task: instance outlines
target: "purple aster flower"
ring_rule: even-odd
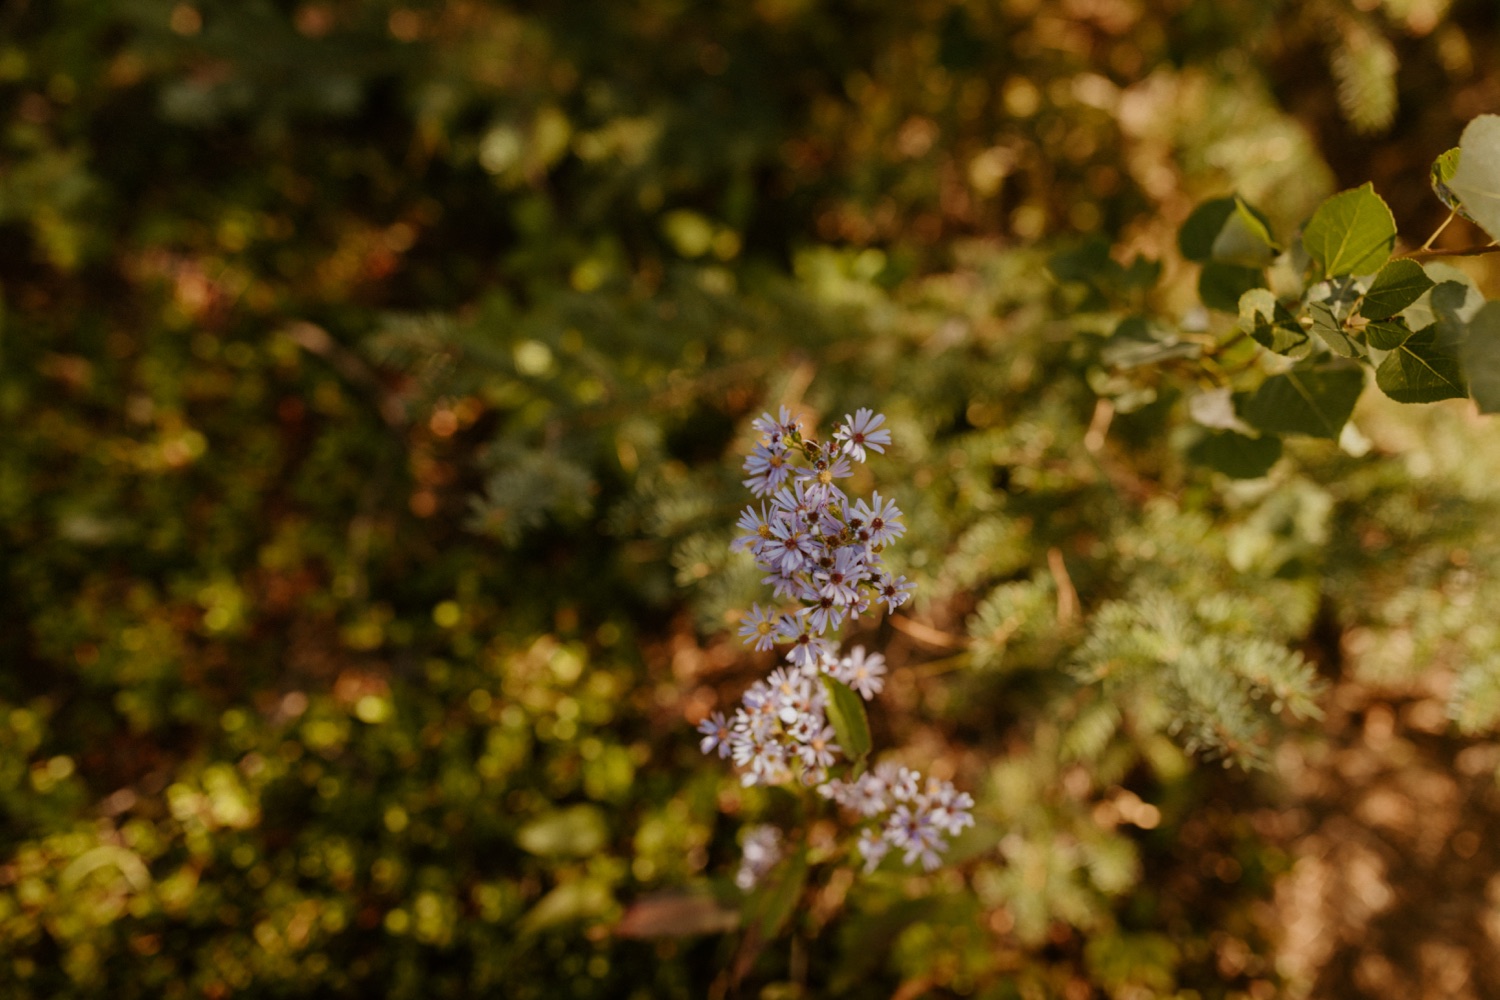
[[[873,829],[867,827],[862,831],[856,847],[864,860],[864,872],[868,874],[874,871],[879,865],[889,850],[890,845],[888,841]]]
[[[877,578],[876,585],[879,599],[885,602],[888,610],[892,612],[909,600],[911,592],[915,590],[915,585],[909,581],[903,576],[892,578],[889,573],[883,573]]]
[[[809,626],[820,635],[832,629],[837,629],[842,623],[844,615],[844,607],[835,603],[832,597],[819,593],[817,597],[817,603],[811,608],[808,618]]]
[[[798,753],[805,767],[819,769],[826,769],[834,764],[841,749],[835,741],[835,731],[831,725],[826,725],[803,741]]]
[[[758,557],[760,550],[771,536],[771,529],[767,522],[767,513],[764,504],[758,513],[753,505],[747,506],[741,514],[737,523],[737,528],[745,533],[731,543],[731,551],[749,550]]]
[[[783,404],[779,410],[779,419],[773,418],[770,413],[766,413],[752,422],[752,427],[758,432],[775,441],[787,435],[797,433],[800,429],[800,422],[794,420],[788,408]]]
[[[727,758],[731,751],[730,739],[731,731],[722,713],[716,711],[700,722],[697,728],[700,733],[704,734],[700,744],[701,752],[707,754],[717,748],[720,758]]]
[[[884,657],[879,653],[866,653],[863,646],[856,646],[840,661],[838,678],[860,694],[865,700],[869,700],[883,689],[886,666]]]
[[[837,550],[831,566],[814,572],[814,578],[819,581],[818,590],[821,597],[831,598],[835,604],[842,606],[852,604],[859,599],[858,587],[867,576],[863,550],[850,546]]]
[[[745,891],[751,890],[772,870],[782,857],[782,836],[777,828],[767,825],[757,825],[746,830],[741,864],[735,878],[736,886]]]
[[[866,448],[882,453],[891,442],[890,430],[882,427],[886,417],[867,408],[859,408],[853,416],[846,414],[845,422],[834,430],[834,439],[843,442],[844,450],[856,461],[863,463],[867,459]]]
[[[797,600],[806,600],[815,599],[817,595],[815,590],[804,580],[796,574],[784,574],[777,572],[762,578],[761,583],[772,586],[774,597]]]
[[[903,863],[910,865],[920,858],[924,869],[932,871],[942,863],[938,852],[946,846],[926,811],[903,804],[898,806],[887,822],[883,836],[894,846],[904,850]]]
[[[899,767],[892,772],[888,771],[882,776],[888,787],[890,795],[895,801],[903,803],[912,801],[917,798],[920,792],[920,773],[906,767]]]
[[[795,530],[804,530],[807,525],[816,522],[818,504],[806,493],[806,480],[798,478],[776,492],[771,500],[772,514],[775,520],[793,525]]]
[[[742,620],[739,629],[739,637],[751,644],[758,651],[765,651],[774,648],[775,635],[781,616],[779,612],[764,609],[757,602]]]
[[[794,529],[793,525],[783,522],[772,526],[772,537],[767,540],[764,551],[772,561],[772,566],[785,576],[789,576],[807,568],[817,554],[817,542],[810,534]]]
[[[812,633],[809,624],[802,622],[800,614],[796,619],[784,618],[777,634],[778,641],[792,643],[792,648],[787,655],[787,659],[795,666],[807,672],[815,672],[820,659],[832,649],[832,644]]]
[[[843,456],[837,456],[831,459],[818,459],[811,468],[797,468],[795,474],[799,480],[806,483],[806,495],[817,504],[822,505],[846,499],[844,493],[834,485],[834,480],[852,476],[852,466],[848,458]]]
[[[965,828],[975,825],[971,810],[974,804],[972,797],[966,792],[958,792],[950,782],[929,778],[926,791],[919,801],[927,810],[934,826],[955,837]]]
[[[868,818],[890,809],[892,804],[889,795],[889,783],[878,773],[867,772],[856,781],[849,797],[849,806]]]
[[[868,505],[862,500],[855,502],[851,516],[859,521],[864,533],[859,536],[871,547],[882,547],[904,534],[906,529],[900,520],[902,513],[894,502],[889,500],[882,501],[877,491],[873,496],[873,505]]]
[[[794,469],[787,462],[788,452],[786,448],[778,443],[774,442],[770,445],[758,444],[744,463],[744,470],[751,476],[742,482],[757,496],[764,496],[775,492],[787,479]]]

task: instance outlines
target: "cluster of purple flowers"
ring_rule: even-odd
[[[882,689],[886,667],[881,654],[867,654],[862,647],[857,647],[843,658],[825,657],[811,674],[780,667],[748,689],[732,718],[726,720],[722,713],[714,712],[699,724],[701,751],[732,759],[740,769],[743,785],[780,785],[799,775],[804,784],[817,785],[827,780],[828,768],[835,764],[841,751],[826,715],[827,693],[816,677],[820,670],[847,684],[868,700]]]
[[[776,785],[797,779],[873,823],[862,832],[857,848],[871,871],[892,847],[902,850],[905,863],[935,868],[950,836],[973,824],[971,797],[946,783],[888,763],[849,781],[828,778],[843,751],[826,714],[828,693],[819,675],[829,674],[868,701],[884,688],[885,658],[858,646],[841,656],[827,635],[881,602],[891,612],[907,601],[914,586],[903,576],[894,576],[881,565],[882,549],[905,532],[897,504],[875,493],[870,500],[851,501],[836,482],[852,475],[852,465],[892,444],[884,416],[862,408],[837,426],[826,444],[806,437],[784,406],[778,419],[767,413],[753,423],[763,437],[745,464],[747,486],[762,504],[745,508],[732,549],[749,551],[766,574],[763,580],[789,608],[756,604],[741,623],[739,635],[759,651],[786,643],[788,664],[751,685],[731,719],[715,712],[699,725],[702,751],[734,760],[746,785]],[[746,889],[756,884],[780,857],[780,834],[771,827],[756,827],[746,838],[744,859],[736,881]]]
[[[972,815],[973,798],[966,792],[958,792],[950,782],[931,777],[924,780],[916,771],[889,763],[884,763],[850,781],[832,780],[819,785],[819,792],[849,810],[876,822],[862,830],[858,845],[867,872],[875,870],[892,846],[904,852],[903,863],[910,865],[920,860],[924,868],[930,871],[940,865],[940,854],[948,844],[943,835],[955,836],[974,823]]]
[[[816,673],[820,661],[832,653],[832,642],[822,637],[882,601],[890,612],[905,603],[914,587],[904,576],[893,576],[881,563],[882,548],[906,532],[898,505],[875,492],[871,500],[851,501],[835,481],[852,476],[852,462],[865,460],[869,451],[882,452],[892,441],[882,415],[862,408],[835,428],[832,440],[825,444],[804,437],[784,406],[777,420],[767,413],[753,424],[765,437],[745,463],[746,485],[757,496],[771,499],[745,508],[737,524],[744,533],[732,543],[732,550],[748,550],[762,569],[777,598],[798,602],[794,610],[767,609],[756,603],[741,625],[739,635],[760,651],[782,642],[791,645],[787,657],[793,666],[809,674]],[[793,464],[800,455],[807,465]]]

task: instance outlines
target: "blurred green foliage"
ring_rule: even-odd
[[[1184,746],[1265,762],[1343,649],[1362,648],[1378,677],[1445,663],[1457,672],[1453,718],[1473,732],[1500,720],[1500,641],[1492,622],[1496,450],[1454,408],[1398,417],[1370,403],[1363,457],[1297,441],[1269,480],[1237,485],[1182,458],[1198,436],[1170,367],[1126,387],[1102,347],[1118,310],[1180,305],[1175,229],[1200,197],[1238,190],[1289,232],[1350,168],[1324,133],[1380,132],[1417,187],[1497,71],[1483,2],[1283,5],[1246,0],[1123,2],[479,3],[14,0],[0,8],[0,680],[0,993],[20,997],[436,996],[721,996],[736,965],[762,995],[1265,996],[1279,986],[1260,904],[1287,858],[1247,816],[1279,794],[1264,776],[1202,767]],[[756,590],[754,570],[727,555],[748,418],[782,400],[830,418],[863,404],[889,412],[899,445],[877,468],[911,516],[902,552],[928,633],[871,633],[898,668],[872,719],[878,739],[974,789],[981,821],[948,870],[857,879],[822,863],[833,826],[699,758],[690,724],[767,666],[725,639],[726,617]],[[799,825],[811,846],[807,894],[778,941],[756,954],[724,930],[737,825],[753,817]],[[1058,281],[1045,265],[1054,249],[1090,258],[1086,282]],[[663,891],[688,891],[687,918],[644,920]],[[1436,219],[1392,200],[1406,232]],[[1447,134],[1402,160],[1403,140]]]

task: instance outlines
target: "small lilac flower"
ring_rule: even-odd
[[[772,529],[772,538],[767,541],[765,550],[773,561],[772,566],[784,575],[790,575],[806,568],[816,554],[816,542],[811,536],[784,522],[775,525]]]
[[[766,413],[752,422],[752,427],[758,432],[775,441],[780,439],[786,435],[796,433],[800,428],[800,422],[793,420],[790,412],[786,405],[781,405],[779,412],[779,419],[773,418],[770,413]]]
[[[767,522],[767,514],[763,503],[761,511],[757,512],[753,505],[747,506],[741,514],[736,526],[740,530],[745,533],[731,543],[731,551],[749,550],[753,555],[759,556],[759,551],[771,536],[771,529]]]
[[[776,492],[792,473],[793,467],[787,464],[788,450],[777,442],[770,445],[761,444],[756,445],[750,456],[745,460],[744,468],[751,476],[742,482],[757,496],[764,496]]]
[[[758,651],[765,651],[774,648],[775,635],[781,616],[778,612],[764,610],[757,602],[742,620],[739,629],[739,637],[749,643]]]
[[[831,725],[827,725],[804,741],[798,752],[805,767],[826,769],[834,764],[841,749],[835,741],[835,731]]]
[[[790,484],[779,489],[771,498],[773,516],[778,520],[794,525],[795,530],[802,531],[809,521],[814,520],[813,515],[818,505],[815,499],[807,494],[805,479],[795,478]]]
[[[782,836],[778,829],[769,825],[756,825],[745,832],[741,865],[735,877],[736,886],[745,891],[751,890],[772,870],[782,857]]]
[[[867,818],[888,810],[892,804],[889,797],[889,784],[876,773],[867,772],[855,782],[853,790],[849,796],[849,806]]]
[[[803,689],[809,686],[806,677],[791,674],[784,668],[777,668],[766,678],[766,682],[771,688],[776,707],[776,715],[784,725],[790,725],[797,721],[800,714],[798,705],[804,700],[805,695]]]
[[[881,427],[885,420],[884,414],[875,413],[867,408],[859,408],[853,416],[846,414],[845,422],[834,430],[834,439],[843,442],[845,450],[854,460],[862,463],[866,461],[866,447],[883,454],[886,446],[891,444],[890,429]]]
[[[819,596],[831,598],[837,605],[844,606],[854,603],[859,597],[857,587],[864,579],[867,573],[864,558],[864,551],[852,546],[837,550],[831,567],[814,572],[814,578],[820,581]]]
[[[700,722],[697,728],[700,733],[704,734],[700,744],[701,753],[707,754],[717,748],[720,759],[729,757],[731,751],[730,738],[730,728],[721,712],[715,712]]]
[[[967,827],[973,826],[975,822],[971,811],[974,801],[968,793],[956,791],[952,783],[929,779],[928,791],[923,798],[933,825],[951,836],[956,836]]]
[[[884,836],[892,845],[904,850],[903,862],[908,865],[920,859],[925,870],[933,870],[942,864],[938,851],[946,846],[931,821],[931,817],[923,810],[899,804],[885,827]]]
[[[870,700],[883,689],[886,666],[884,656],[879,653],[866,653],[863,646],[856,646],[839,662],[839,672],[836,676],[859,694],[866,700]]]
[[[902,803],[909,802],[917,798],[920,792],[920,774],[906,767],[899,767],[892,776],[889,771],[883,776],[888,786],[891,797],[896,801]]]
[[[783,627],[778,632],[778,640],[792,643],[792,647],[786,658],[795,666],[807,672],[815,672],[820,659],[832,649],[832,643],[812,633],[810,625],[796,620],[783,620]]]
[[[857,844],[857,848],[864,860],[864,872],[868,874],[874,871],[889,851],[890,843],[882,836],[873,829],[867,827],[862,831]]]
[[[915,585],[909,581],[903,576],[892,578],[889,573],[883,573],[877,578],[876,585],[879,599],[885,602],[888,610],[892,612],[910,599],[911,592],[915,590]]]
[[[816,503],[823,504],[844,499],[844,494],[834,484],[834,480],[852,476],[852,465],[847,457],[839,456],[832,459],[819,459],[810,469],[798,468],[795,473],[805,485],[806,495]]]
[[[774,597],[797,600],[803,600],[816,598],[816,590],[809,585],[805,580],[795,574],[784,574],[777,572],[762,578],[761,583],[772,586]]]
[[[900,520],[902,513],[895,503],[890,500],[882,501],[878,492],[873,495],[873,505],[868,505],[862,500],[855,503],[852,513],[861,523],[868,536],[865,540],[870,547],[882,547],[904,534],[906,529]]]
[[[822,634],[832,629],[836,630],[842,623],[844,615],[844,607],[835,603],[833,598],[820,593],[815,604],[809,614],[808,621],[811,628],[818,633]]]

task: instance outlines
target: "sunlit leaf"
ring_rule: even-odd
[[[1481,308],[1468,323],[1468,333],[1461,350],[1462,365],[1468,380],[1470,392],[1482,413],[1500,413],[1500,302],[1490,302]]]
[[[1417,261],[1406,259],[1397,259],[1389,262],[1382,268],[1364,297],[1360,307],[1360,314],[1371,320],[1383,320],[1395,315],[1416,301],[1425,292],[1433,287],[1434,283]]]
[[[858,760],[868,754],[871,747],[871,738],[864,705],[858,694],[842,682],[825,673],[821,678],[829,697],[827,715],[846,757],[852,760]]]
[[[1303,234],[1302,244],[1327,276],[1371,274],[1375,272],[1390,258],[1397,231],[1391,211],[1369,183],[1359,188],[1342,192],[1325,200],[1314,213]]]
[[[1447,188],[1461,201],[1468,216],[1493,239],[1500,240],[1500,115],[1486,114],[1475,118],[1466,126],[1460,141],[1461,157],[1447,184]]]
[[[1434,325],[1414,333],[1388,354],[1377,370],[1376,381],[1380,389],[1393,399],[1407,403],[1422,403],[1466,396],[1467,390],[1456,352],[1440,343],[1438,330]]]
[[[1290,433],[1337,439],[1364,386],[1363,370],[1353,365],[1324,364],[1299,367],[1285,374],[1272,376],[1241,407],[1242,417],[1259,430],[1275,433]]]

